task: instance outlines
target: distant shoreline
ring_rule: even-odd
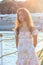
[[[16,14],[3,14],[5,15],[1,14],[0,15],[0,31],[14,31],[12,30],[15,26]],[[33,19],[35,25],[38,30],[43,32],[43,13],[31,13],[31,15]]]

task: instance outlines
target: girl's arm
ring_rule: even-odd
[[[33,42],[35,48],[37,44],[37,35],[33,35]]]
[[[16,49],[18,46],[18,35],[16,35]]]
[[[16,49],[18,46],[18,40],[19,32],[19,28],[17,28],[16,31]]]
[[[37,45],[38,38],[37,40],[38,33],[38,30],[35,28],[34,27],[32,32],[33,42],[35,48]]]

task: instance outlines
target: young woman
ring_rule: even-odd
[[[16,64],[19,65],[39,65],[38,57],[37,57],[35,52],[35,48],[37,44],[37,30],[34,25],[33,22],[32,18],[29,11],[25,8],[21,8],[17,10],[17,16],[15,29],[16,33],[16,46],[18,50],[18,59]]]

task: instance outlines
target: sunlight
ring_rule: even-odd
[[[25,0],[15,0],[18,1],[27,1]]]
[[[1,1],[3,0],[0,0]]]

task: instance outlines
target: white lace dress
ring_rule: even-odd
[[[17,47],[18,51],[18,59],[16,65],[39,65],[38,59],[35,53],[35,47],[34,47],[32,38],[30,34],[30,33],[27,28],[23,27],[22,27],[19,33],[19,37],[18,48]],[[33,35],[37,34],[37,30],[35,30],[32,32],[32,36]]]

